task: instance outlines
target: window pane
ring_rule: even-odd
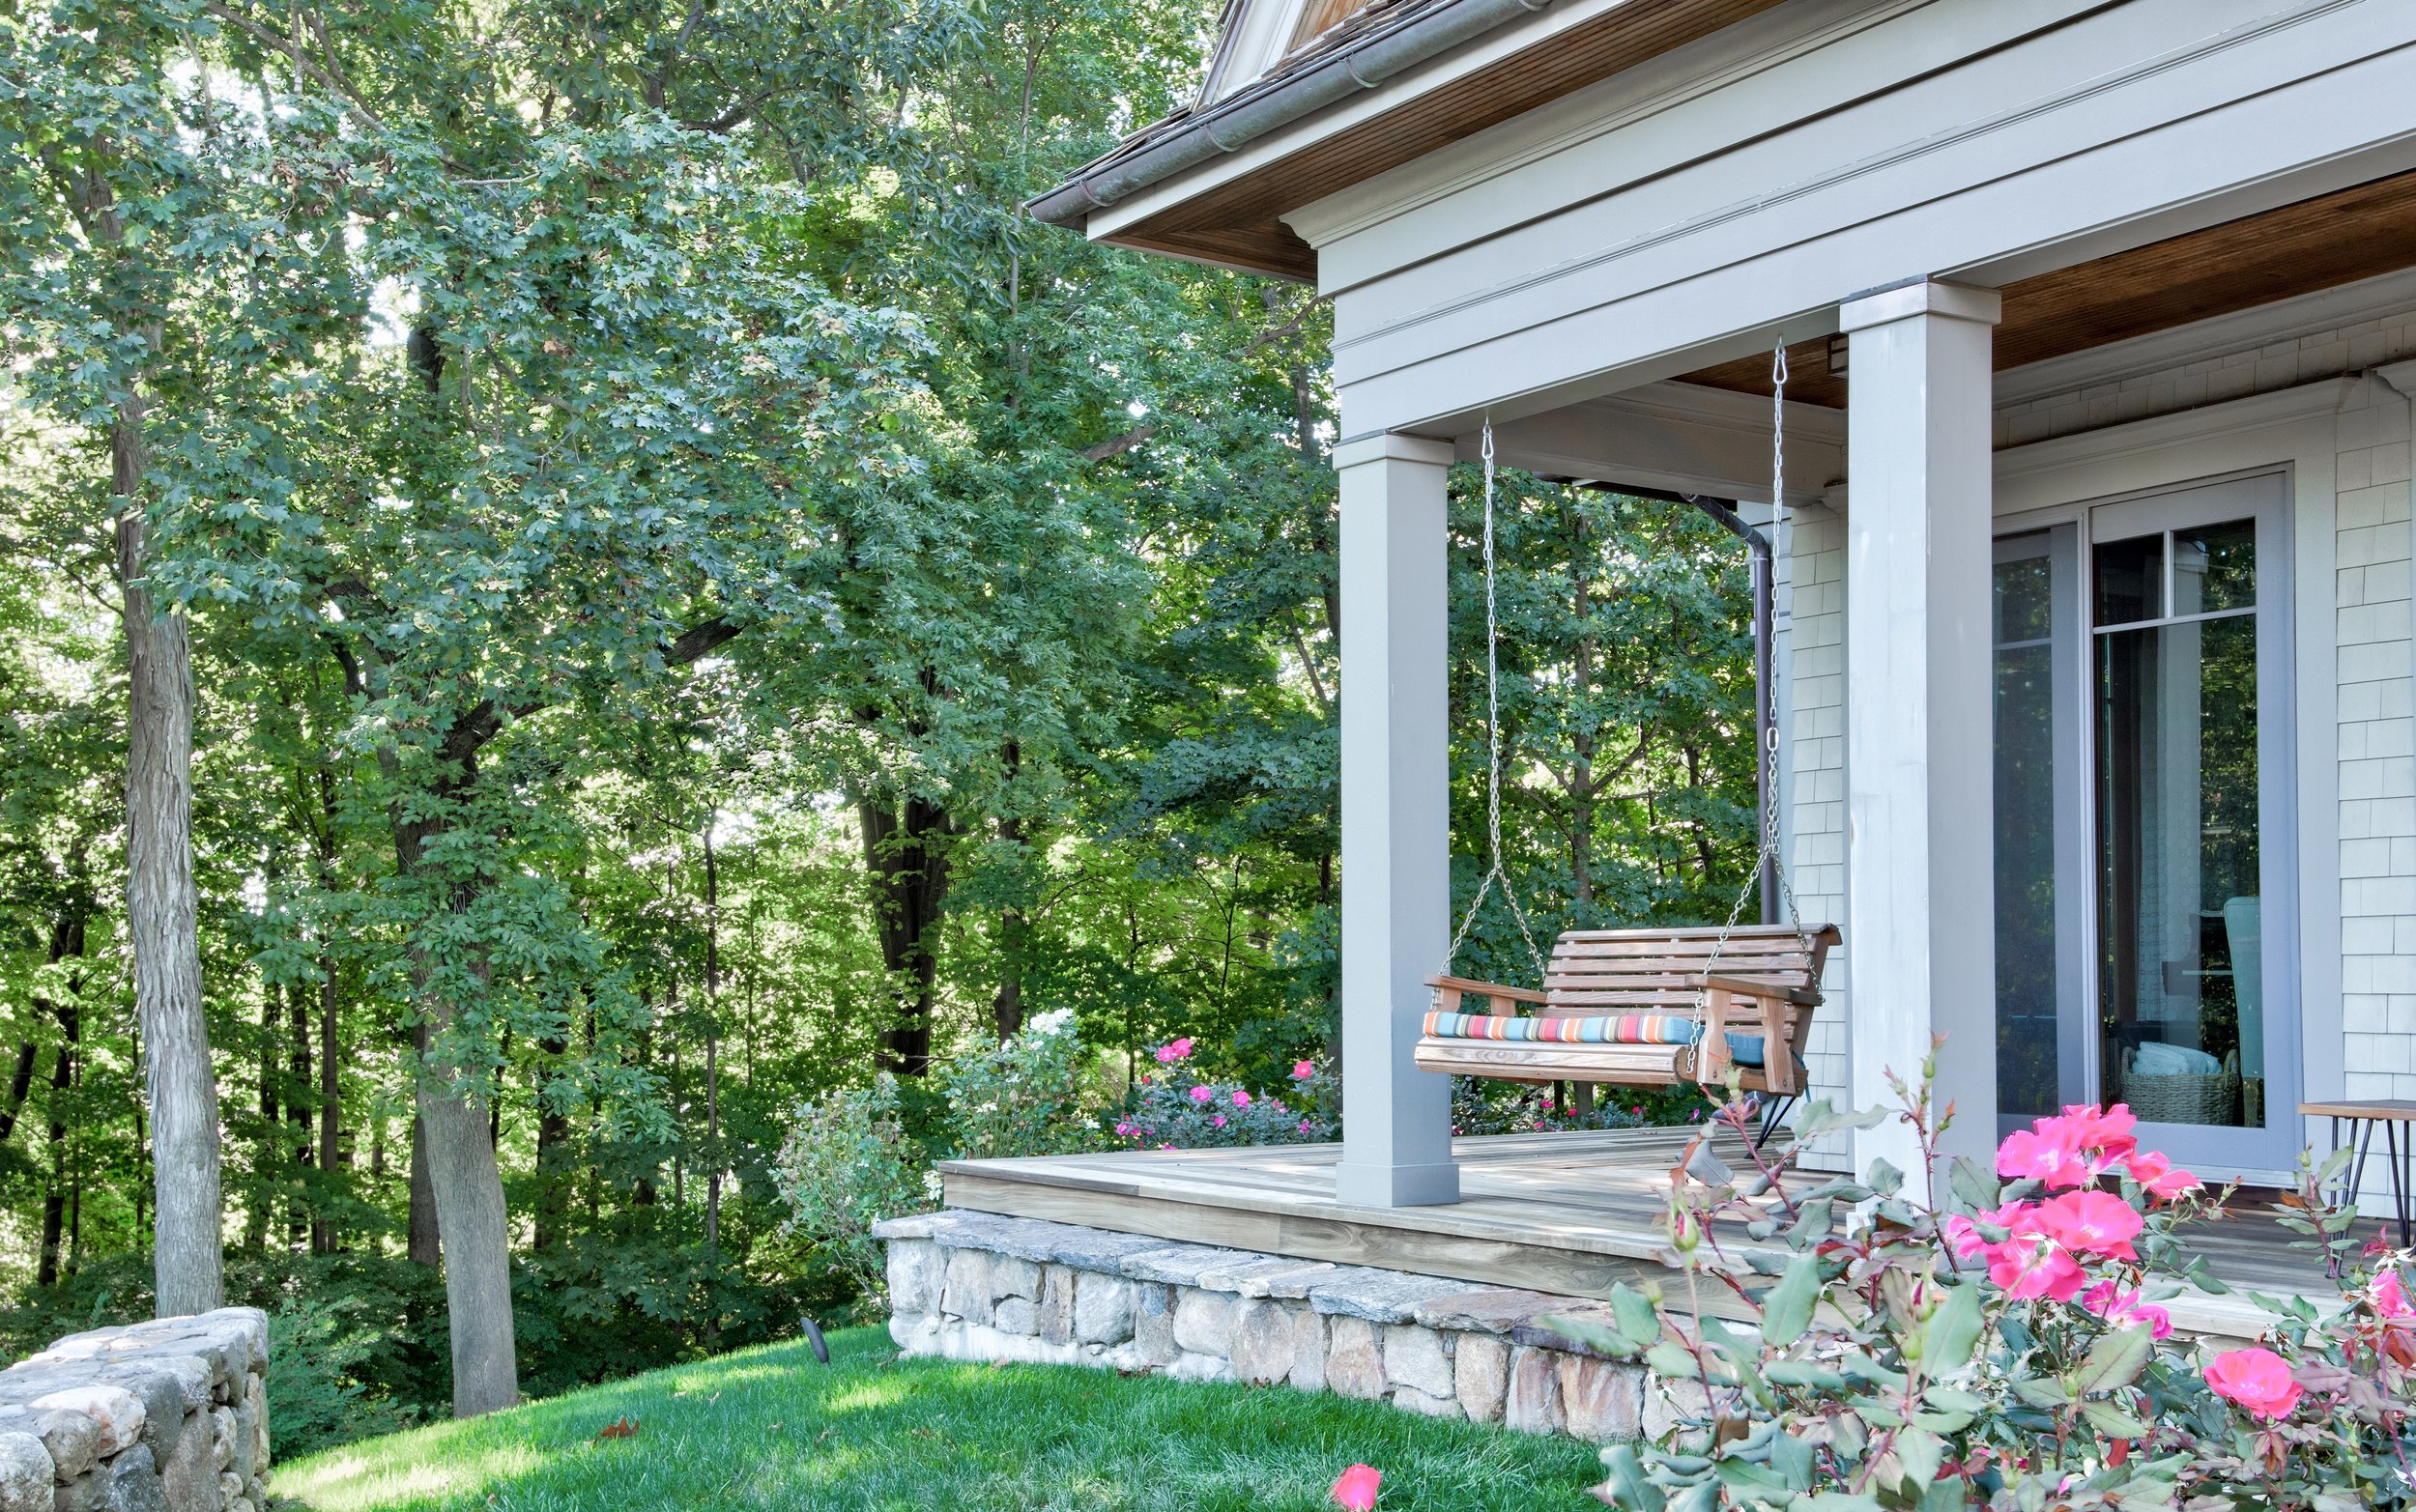
[[[2052,632],[2052,575],[2050,558],[2043,556],[1998,562],[1995,566],[1995,640],[1998,644],[2047,640]]]
[[[2058,1108],[2058,1015],[2056,888],[2054,645],[2035,643],[1996,651],[1994,700],[1995,924],[1999,1113],[2036,1118]],[[2028,562],[1999,565],[2000,610],[2008,566],[2031,566]]]
[[[2173,532],[2173,614],[2182,615],[2249,608],[2256,604],[2254,521],[2239,521]]]
[[[2097,544],[2094,554],[2095,596],[2094,624],[2104,626],[2162,618],[2163,536],[2158,534]]]
[[[2257,626],[2249,615],[2120,632],[2097,638],[2100,961],[2105,1101],[2126,1101],[2145,1121],[2263,1127],[2263,1062],[2258,783]]]

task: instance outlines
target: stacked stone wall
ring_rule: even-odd
[[[255,1308],[230,1309],[72,1335],[0,1373],[0,1512],[255,1512],[266,1505],[265,1480],[270,1453],[265,1379],[268,1358],[266,1315]]]
[[[1608,1442],[1631,1440],[1668,1425],[1668,1412],[1641,1367],[1596,1356],[1544,1325],[1547,1317],[1605,1313],[1599,1301],[1368,1268],[1334,1265],[980,1212],[953,1211],[884,1222],[893,1338],[904,1354],[959,1359],[1086,1365],[1190,1380],[1249,1382],[1388,1402],[1405,1411]]]

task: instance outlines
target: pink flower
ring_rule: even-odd
[[[2132,1241],[2144,1228],[2143,1217],[2126,1201],[2110,1193],[2091,1189],[2061,1194],[2039,1204],[2035,1212],[2038,1230],[2078,1254],[2131,1260],[2138,1259]]]
[[[1212,1126],[1218,1127],[1225,1127],[1227,1121],[1223,1115],[1220,1114],[1212,1117]]]
[[[2039,1120],[2032,1130],[2019,1130],[2007,1135],[2000,1144],[1998,1158],[1998,1175],[2010,1179],[2034,1179],[2057,1189],[2080,1186],[2089,1179],[2088,1164],[2071,1139],[2070,1131],[2056,1120]]]
[[[2398,1270],[2384,1270],[2373,1280],[2371,1293],[2374,1309],[2379,1317],[2387,1319],[2404,1319],[2416,1317],[2416,1306],[2411,1306]]]
[[[2109,1107],[2066,1105],[2062,1121],[2070,1126],[2078,1144],[2085,1148],[2098,1150],[2114,1158],[2127,1157],[2136,1148],[2135,1130],[2137,1120],[2126,1104],[2118,1103]]]
[[[1332,1489],[1331,1497],[1336,1503],[1349,1512],[1369,1512],[1376,1505],[1382,1473],[1366,1464],[1355,1464],[1339,1474]]]
[[[1115,1132],[1122,1136],[1130,1136],[1134,1131],[1134,1127],[1128,1122],[1119,1122],[1115,1127]]]
[[[1194,1041],[1188,1036],[1170,1042],[1165,1048],[1171,1052],[1171,1058],[1178,1060],[1187,1058],[1192,1054]]]
[[[1211,1100],[1213,1094],[1212,1089],[1205,1085],[1194,1085],[1190,1092],[1190,1096],[1193,1100],[1203,1104]]]
[[[1989,1279],[2015,1299],[2050,1298],[2067,1302],[2080,1293],[2086,1278],[2072,1255],[2056,1241],[2038,1233],[2017,1233],[2000,1244],[1988,1247]]]
[[[1232,1092],[1230,1098],[1232,1105],[1238,1108],[1250,1105],[1251,1098],[1250,1094],[1245,1090],[1237,1088]]]
[[[2168,1338],[2172,1330],[2169,1313],[2163,1307],[2143,1302],[2138,1291],[2121,1292],[2114,1280],[2106,1280],[2091,1288],[2081,1298],[2081,1305],[2117,1327],[2146,1326],[2156,1341]]]
[[[1968,1261],[1981,1257],[1993,1246],[1978,1231],[1973,1218],[1950,1212],[1940,1219],[1940,1234],[1949,1250],[1959,1259]],[[1977,1221],[2009,1230],[2021,1230],[2029,1219],[2033,1210],[2027,1204],[2011,1203],[1992,1212],[1975,1214]]]
[[[1292,1077],[1297,1080],[1305,1080],[1314,1075],[1315,1070],[1313,1063],[1309,1060],[1301,1060],[1296,1062],[1291,1073]]]
[[[2241,1407],[2260,1420],[2272,1421],[2288,1415],[2304,1393],[2304,1388],[2292,1376],[2287,1361],[2273,1352],[2258,1347],[2220,1354],[2204,1370],[2204,1379],[2215,1392]]]
[[[1308,1133],[1311,1131],[1311,1124],[1308,1121],[1304,1120],[1299,1124],[1298,1128],[1301,1133]],[[1458,1132],[1455,1127],[1454,1133]]]
[[[2130,1155],[2126,1162],[2129,1175],[2158,1201],[2171,1201],[2201,1185],[2192,1173],[2173,1167],[2167,1156],[2157,1152],[2139,1152]]]

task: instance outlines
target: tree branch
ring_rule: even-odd
[[[1149,441],[1159,430],[1159,423],[1153,420],[1144,422],[1118,436],[1103,441],[1081,450],[1079,455],[1085,463],[1098,463],[1121,454]]]

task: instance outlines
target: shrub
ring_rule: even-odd
[[[2161,1303],[2191,1285],[2225,1292],[2180,1233],[2214,1208],[2193,1177],[2137,1146],[2128,1109],[2073,1108],[2004,1139],[1994,1174],[1960,1159],[1941,1172],[1927,1081],[1904,1099],[1928,1173],[1944,1176],[1952,1206],[1943,1212],[1882,1161],[1862,1180],[1799,1178],[1794,1168],[1808,1140],[1883,1119],[1811,1106],[1787,1149],[1740,1174],[1725,1168],[1699,1135],[1672,1193],[1669,1221],[1694,1317],[1663,1313],[1658,1298],[1620,1287],[1605,1320],[1558,1319],[1556,1327],[1594,1349],[1651,1364],[1683,1425],[1656,1446],[1607,1448],[1601,1498],[1646,1512],[1707,1512],[1719,1507],[1923,1508],[2305,1508],[2320,1512],[2411,1504],[2408,1367],[2416,1358],[2416,1323],[2392,1254],[2373,1274],[2348,1270],[2343,1312],[2327,1317],[2303,1299],[2260,1299],[2276,1320],[2258,1346],[2200,1362],[2172,1332]],[[2351,1217],[2317,1196],[2338,1165],[2304,1172],[2289,1218],[2326,1257],[2340,1257]],[[1732,1255],[1712,1234],[1716,1219],[1776,1248]],[[1742,1307],[1751,1332],[1701,1310],[1709,1290]],[[1741,1107],[1724,1116],[1742,1132]]]
[[[1329,1112],[1337,1093],[1331,1073],[1315,1060],[1296,1061],[1283,1094],[1254,1093],[1241,1084],[1193,1074],[1187,1070],[1196,1046],[1188,1037],[1152,1047],[1152,1055],[1160,1070],[1141,1075],[1114,1130],[1117,1137],[1136,1147],[1180,1149],[1295,1144],[1330,1140],[1337,1128]]]
[[[1556,1101],[1556,1088],[1547,1084],[1525,1084],[1455,1075],[1452,1080],[1452,1116],[1454,1134],[1479,1135],[1624,1128],[1665,1124],[1683,1124],[1702,1117],[1703,1100],[1688,1088],[1657,1089],[1599,1088],[1594,1109],[1580,1114],[1572,1104]],[[1682,1095],[1674,1100],[1666,1095],[1673,1091]]]
[[[1102,1147],[1102,1114],[1108,1100],[1099,1071],[1072,1021],[1070,1009],[1036,1014],[1020,1033],[999,1043],[960,1057],[938,1078],[948,1108],[945,1127],[956,1157],[978,1158],[1078,1153]]]
[[[812,1245],[818,1257],[870,1297],[880,1295],[885,1276],[883,1249],[870,1232],[876,1221],[936,1207],[936,1178],[923,1150],[906,1134],[899,1113],[899,1090],[894,1077],[882,1072],[871,1088],[844,1090],[797,1105],[791,1129],[773,1169],[774,1185],[791,1211],[788,1228]]]
[[[415,1406],[370,1395],[364,1384],[389,1340],[358,1298],[342,1297],[326,1299],[303,1296],[285,1298],[270,1316],[269,1417],[280,1458],[290,1458],[361,1438],[392,1432],[411,1426],[420,1413]]]

